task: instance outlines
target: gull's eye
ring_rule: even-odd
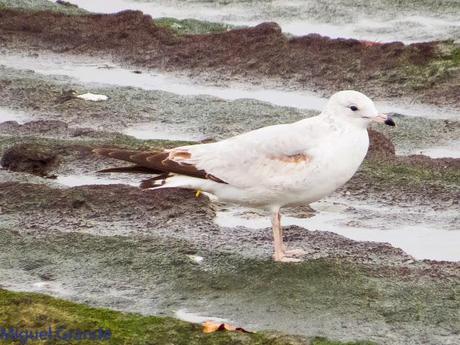
[[[353,105],[354,106],[350,106],[350,109],[353,111],[357,111],[358,109],[358,107],[357,107]]]

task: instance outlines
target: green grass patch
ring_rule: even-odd
[[[415,164],[411,164],[407,162],[379,160],[366,160],[361,167],[361,172],[371,179],[374,180],[385,183],[389,183],[393,185],[407,185],[407,184],[423,186],[428,184],[433,185],[437,185],[449,187],[460,187],[460,173],[459,169],[453,168],[446,168],[441,166],[431,167]]]
[[[332,342],[323,338],[316,338],[311,341],[298,338],[294,341],[287,337],[261,334],[246,334],[230,332],[218,332],[210,334],[203,334],[200,325],[193,324],[167,317],[144,316],[137,314],[120,312],[99,308],[95,308],[62,300],[39,294],[12,292],[0,289],[0,318],[3,322],[0,326],[6,328],[13,327],[17,329],[39,331],[50,328],[57,329],[90,331],[99,329],[110,330],[111,338],[98,343],[126,345],[130,344],[155,345],[169,344],[182,345],[220,345],[229,344],[236,345],[240,344],[269,345],[309,344],[316,345],[366,345],[372,343],[366,342],[354,342],[350,343]],[[80,344],[85,345],[94,344],[95,340],[67,341],[56,339],[46,340],[45,344]],[[45,342],[39,341],[35,343],[43,344]],[[30,344],[36,342],[31,340]],[[9,343],[19,343],[19,341]]]

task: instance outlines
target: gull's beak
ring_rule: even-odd
[[[383,123],[390,126],[395,126],[395,123],[392,118],[391,115],[383,114],[378,114],[376,117],[372,118],[372,121],[374,121],[378,123]]]

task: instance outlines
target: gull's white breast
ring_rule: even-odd
[[[367,152],[369,144],[369,137],[366,129],[347,128],[344,132],[332,134],[327,141],[310,151],[313,157],[311,167],[306,169],[304,179],[304,183],[297,187],[298,198],[296,195],[295,190],[293,199],[297,199],[297,203],[310,203],[318,200],[330,194],[343,185],[355,174],[362,162]]]

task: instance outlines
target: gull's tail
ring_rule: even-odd
[[[100,148],[93,150],[95,154],[124,161],[134,163],[134,165],[123,167],[117,167],[100,170],[99,172],[106,173],[139,173],[157,175],[141,182],[140,187],[145,189],[150,188],[154,188],[164,186],[168,177],[173,179],[171,187],[176,186],[186,188],[193,188],[196,183],[190,184],[184,181],[192,181],[199,182],[196,180],[210,180],[220,183],[225,183],[212,175],[208,174],[204,170],[198,169],[192,164],[183,163],[170,159],[170,155],[168,151],[137,151],[121,149],[107,148]],[[183,182],[178,183],[179,180]]]
[[[119,149],[105,148],[93,149],[93,152],[98,155],[116,159],[136,164],[130,166],[109,168],[97,171],[100,173],[120,173],[143,174],[152,174],[157,176],[141,181],[140,188],[145,189],[154,188],[164,185],[166,178],[170,175],[162,170],[157,169],[148,162],[147,158],[162,153],[159,151],[152,151],[148,152],[144,151],[136,151]]]

